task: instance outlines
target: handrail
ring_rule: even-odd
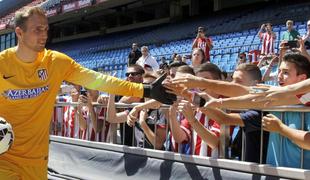
[[[267,111],[274,112],[310,112],[310,108],[309,106],[299,105],[288,105],[286,106],[278,106],[263,108],[254,108],[257,110]],[[115,103],[115,107],[118,108],[132,108],[138,105],[143,103],[134,103],[130,104],[122,103]],[[72,103],[66,102],[59,102],[61,103],[56,103],[55,106],[61,106],[59,107],[69,106],[73,106],[75,107],[79,105],[79,103],[75,102],[70,102]],[[229,110],[238,111],[242,111],[247,110],[249,109],[241,108],[234,108]],[[169,109],[170,106],[165,104],[162,104],[159,108],[165,109]],[[105,105],[98,103],[93,103],[94,106],[107,107],[107,105]]]
[[[303,113],[308,112],[310,112],[310,108],[306,106],[302,105],[290,105],[286,106],[279,106],[264,108],[259,108],[255,109],[258,110],[266,112],[280,112],[282,121],[284,116],[283,116],[285,112],[298,112],[302,114],[301,123],[302,125],[301,130],[304,130],[305,114]],[[228,149],[228,145],[225,138],[230,137],[230,134],[228,130],[230,126],[222,125],[221,124],[220,143],[221,141],[219,148],[219,158],[225,158],[227,157]],[[120,103],[115,103],[115,108],[120,108],[124,109],[131,108],[143,103],[134,103],[130,104]],[[56,107],[62,107],[69,106],[76,107],[80,104],[76,102],[72,103],[64,102],[60,102],[62,103],[56,103]],[[244,161],[245,155],[245,139],[245,135],[242,130],[242,153],[241,160]],[[259,153],[260,151],[260,157],[259,162],[263,164],[263,143],[261,143]],[[304,162],[303,158],[304,156],[304,152],[302,149],[300,155],[301,155],[300,168],[304,168]],[[96,103],[92,103],[96,107],[101,107],[105,108],[108,106],[102,104]],[[263,142],[264,138],[263,133],[264,135],[262,126],[260,129],[261,133],[260,137],[260,141]],[[164,104],[159,107],[162,109],[169,109],[169,105]],[[231,109],[229,110],[238,111],[245,111],[249,109],[238,109],[234,108],[236,109]],[[134,146],[135,139],[133,135],[132,138],[132,146]],[[168,136],[168,126],[166,123],[166,136]],[[51,127],[55,127],[54,128],[60,130],[57,128],[59,124],[55,124]],[[105,118],[103,128],[105,128],[105,124],[106,120]],[[124,134],[125,134],[125,128],[123,128],[123,134]],[[124,138],[125,136],[123,135],[123,139],[122,141],[124,144]],[[156,131],[156,125],[155,127],[155,133]],[[155,138],[155,143],[156,141],[156,136]],[[97,113],[97,117],[98,119],[98,115]],[[63,109],[62,112],[63,114]],[[144,148],[144,143],[143,146]]]

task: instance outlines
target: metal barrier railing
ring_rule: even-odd
[[[280,167],[274,167],[267,165],[263,165],[255,163],[238,161],[234,161],[225,159],[216,159],[208,157],[196,156],[195,155],[191,156],[182,154],[165,151],[156,150],[112,144],[93,142],[51,135],[50,138],[50,146],[54,147],[54,144],[58,144],[57,149],[61,149],[58,147],[66,146],[64,147],[72,146],[72,148],[79,147],[77,148],[85,147],[88,151],[90,147],[97,150],[110,151],[114,153],[121,153],[132,154],[138,156],[149,157],[146,159],[153,158],[165,160],[172,162],[180,162],[186,164],[192,164],[198,166],[205,166],[213,168],[210,171],[216,175],[220,179],[246,179],[243,177],[230,176],[221,177],[221,172],[233,171],[244,174],[245,173],[249,173],[253,176],[245,176],[249,179],[310,179],[310,170],[292,168]],[[54,166],[58,166],[57,164],[59,160],[55,154],[55,148],[52,148],[50,153],[49,160]],[[66,162],[60,161],[61,164],[60,167],[63,167]],[[109,169],[113,168],[114,163],[112,163]],[[61,158],[63,158],[64,154],[60,154]],[[163,168],[168,171],[169,171],[169,168]],[[171,175],[173,180],[175,179],[173,175]],[[98,165],[98,161],[94,162]],[[82,170],[86,173],[85,169]],[[70,175],[72,178],[72,172]],[[160,176],[158,172],[158,177]],[[201,174],[204,172],[200,172]]]
[[[310,112],[310,108],[305,106],[299,105],[292,106],[280,106],[269,108],[261,109],[257,109],[266,112],[281,112],[281,120],[283,120],[285,113],[290,112],[296,112],[301,113],[301,130],[304,130],[305,116],[305,112]],[[64,128],[69,128],[63,124],[66,121],[64,120],[65,116],[60,116],[54,113],[53,119],[51,123],[51,135],[68,136],[68,134],[64,134],[65,130]],[[219,150],[219,158],[227,158],[228,152],[228,148],[227,137],[230,137],[229,131],[229,127],[221,125],[220,141]],[[54,109],[58,109],[58,113],[64,114],[64,108],[72,107],[74,108],[78,106],[78,103],[57,103]],[[115,107],[118,109],[123,109],[132,108],[140,103],[127,104],[119,103],[115,103]],[[263,129],[261,126],[260,141],[261,141],[260,146],[260,162],[262,165],[263,159],[263,144],[264,138],[263,134]],[[241,160],[244,161],[245,159],[245,135],[242,130],[242,155]],[[301,158],[300,163],[300,168],[304,168],[304,150],[300,148],[300,153]],[[107,118],[105,112],[103,120],[103,126],[101,131],[105,134],[106,129]],[[122,129],[122,135],[121,144],[124,145],[125,143],[125,134],[129,132],[125,132],[125,122]],[[165,134],[168,139],[169,125],[167,119],[169,117],[166,117]],[[136,146],[139,144],[135,144],[135,132],[133,127],[132,138],[132,146]],[[79,123],[77,113],[75,113],[75,117],[73,118],[76,122],[75,124],[78,128],[74,128],[79,130]],[[156,148],[156,140],[157,142],[156,133],[157,132],[156,121],[154,125],[155,127],[154,133],[155,135],[155,140],[153,147]],[[107,108],[103,104],[94,103],[94,107],[99,108]],[[159,108],[168,110],[170,106],[166,105],[163,105]],[[233,109],[233,111],[243,111],[246,109]],[[90,140],[90,136],[89,134],[85,140]],[[107,142],[107,137],[105,137],[103,142]],[[109,142],[116,143],[115,139]],[[143,138],[145,139],[147,135],[143,134]],[[145,148],[144,140],[142,147]],[[55,118],[62,118],[62,119],[55,120]],[[96,118],[98,119],[98,114],[96,114]],[[91,132],[87,128],[86,131]],[[165,143],[168,143],[167,138]],[[279,139],[282,141],[283,138]],[[263,112],[262,115],[263,118]],[[86,127],[89,128],[89,126]]]

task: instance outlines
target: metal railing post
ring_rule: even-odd
[[[301,148],[300,147],[301,151],[300,153],[301,153],[300,168],[303,169],[304,165],[304,150]],[[301,114],[301,130],[304,130],[305,117],[305,113],[303,111]]]
[[[262,123],[261,123],[260,134],[260,161],[259,161],[261,165],[263,162],[263,150],[264,146],[263,148],[264,144],[264,139],[263,135],[264,137],[264,132]],[[264,115],[263,111],[261,111],[261,120],[262,122],[262,119]]]

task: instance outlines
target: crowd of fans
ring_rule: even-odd
[[[56,107],[51,133],[58,135],[95,141],[117,143],[132,146],[170,151],[191,155],[214,157],[219,157],[219,149],[221,129],[221,125],[230,125],[229,159],[240,159],[244,155],[245,161],[270,164],[276,166],[301,168],[301,158],[303,158],[303,168],[310,169],[310,118],[309,113],[305,113],[303,122],[301,113],[295,112],[287,112],[282,115],[277,112],[266,112],[258,109],[279,105],[304,104],[309,106],[310,102],[309,88],[310,66],[310,56],[307,51],[308,42],[310,38],[310,20],[307,24],[308,30],[306,34],[302,36],[293,28],[293,21],[289,20],[286,22],[287,30],[281,38],[279,54],[275,54],[275,34],[270,23],[263,24],[258,35],[261,39],[262,45],[258,61],[250,62],[247,58],[247,52],[241,52],[237,60],[237,66],[231,77],[221,71],[217,65],[210,62],[210,56],[209,52],[213,47],[211,38],[206,36],[206,28],[198,27],[197,36],[193,41],[192,54],[181,56],[176,53],[169,63],[163,58],[160,65],[151,55],[147,46],[142,46],[140,51],[137,43],[132,43],[132,49],[128,57],[127,80],[131,82],[151,84],[160,77],[168,75],[163,83],[167,91],[177,95],[177,101],[167,109],[160,109],[161,103],[151,99],[143,99],[131,97],[121,97],[113,95],[106,96],[100,95],[98,91],[89,90],[85,92],[82,87],[71,85],[67,94],[59,96],[58,102],[77,102],[78,106],[66,107]],[[120,109],[116,108],[115,102],[130,104],[140,103],[132,108]],[[246,133],[245,138],[244,154],[242,154],[242,132]],[[237,109],[243,108],[248,110],[240,111],[224,111],[224,109]],[[95,101],[104,106],[94,106]],[[263,138],[261,138],[261,128],[263,128]],[[261,155],[260,150],[261,144],[263,148]],[[302,156],[300,150],[304,149]]]

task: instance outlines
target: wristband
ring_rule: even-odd
[[[223,104],[223,99],[221,98],[219,98],[220,105],[222,106]]]

